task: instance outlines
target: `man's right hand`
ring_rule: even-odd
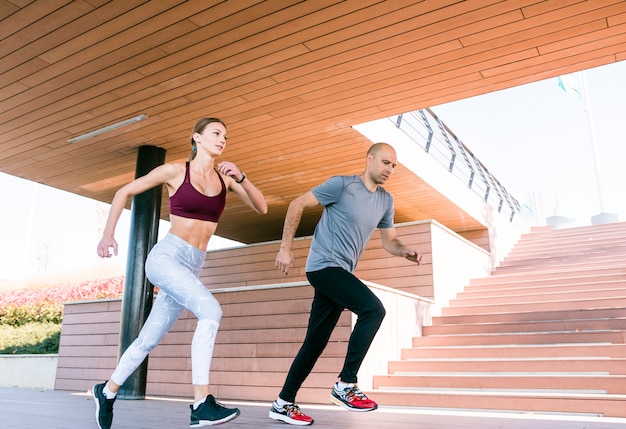
[[[275,263],[276,267],[280,270],[286,275],[287,275],[290,268],[292,267],[294,259],[293,252],[290,250],[283,249],[281,248],[277,255]]]

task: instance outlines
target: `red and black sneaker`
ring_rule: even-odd
[[[354,384],[341,390],[336,383],[331,393],[330,398],[331,403],[341,406],[351,411],[372,411],[377,409],[377,403],[367,398],[367,396]]]
[[[281,421],[289,424],[294,425],[304,426],[313,424],[314,420],[310,417],[302,413],[297,405],[292,403],[284,405],[282,408],[280,407],[274,402],[269,412],[269,417],[275,420]]]

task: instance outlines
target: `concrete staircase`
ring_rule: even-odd
[[[500,267],[488,278],[473,280],[429,327],[424,328],[422,337],[414,338],[412,348],[403,350],[401,361],[389,362],[389,374],[374,377],[372,396],[381,404],[437,408],[512,411],[536,413],[577,413],[626,418],[626,222],[555,230],[543,227],[524,235]]]

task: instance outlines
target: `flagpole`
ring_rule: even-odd
[[[580,72],[583,94],[583,99],[587,118],[592,150],[597,189],[600,207],[600,213],[606,213],[603,192],[601,181],[601,174],[600,161],[598,153],[595,132],[587,86],[586,75],[584,71]]]

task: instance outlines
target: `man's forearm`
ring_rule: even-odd
[[[399,239],[396,238],[386,243],[384,243],[384,247],[386,251],[395,256],[404,256],[404,250],[405,246],[404,245]]]
[[[284,249],[290,250],[294,238],[302,216],[303,208],[297,204],[296,205],[294,200],[291,204],[290,204],[285,218],[282,236],[281,244],[281,248]]]

